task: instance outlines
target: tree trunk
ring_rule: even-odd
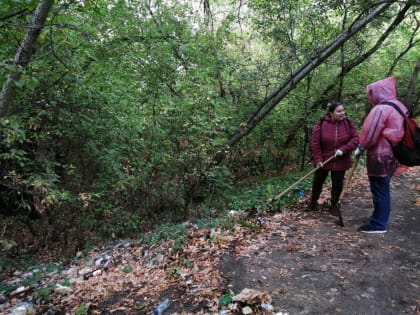
[[[403,58],[412,48],[417,46],[420,41],[420,39],[417,39],[416,36],[420,27],[420,22],[416,19],[417,25],[413,31],[410,39],[407,45],[400,53],[395,59],[386,75],[390,77],[393,73],[396,66]]]
[[[368,58],[380,48],[382,44],[388,37],[392,32],[404,19],[408,10],[413,4],[407,3],[398,14],[388,28],[380,37],[377,41],[368,51],[361,55],[360,55],[344,64],[339,75],[333,80],[331,84],[327,86],[317,99],[312,104],[310,108],[312,110],[319,108],[330,100],[334,98],[339,100],[339,96],[332,96],[330,92],[336,88],[337,84],[341,82],[345,75]],[[288,148],[302,127],[306,127],[306,122],[301,120],[295,123],[293,127],[289,127],[290,131],[288,136],[283,144],[283,148]],[[411,39],[409,47],[413,47],[412,43],[413,41]],[[406,54],[410,48],[404,50]]]
[[[33,18],[28,27],[27,31],[15,56],[12,65],[16,68],[20,67],[23,68],[27,66],[31,59],[33,54],[35,44],[48,16],[50,10],[55,0],[40,0],[34,14]],[[9,113],[10,107],[16,87],[15,82],[20,79],[20,75],[19,71],[14,71],[9,74],[2,88],[0,95],[0,117],[6,117]]]
[[[344,32],[342,33],[325,47],[318,55],[313,57],[304,64],[296,71],[289,76],[282,85],[262,102],[258,108],[244,124],[242,128],[232,137],[227,142],[224,149],[216,154],[214,161],[217,164],[221,162],[229,149],[252,131],[262,119],[266,117],[277,104],[307,75],[313,70],[315,69],[330,56],[341,47],[341,45],[351,38],[355,34],[363,28],[372,20],[387,9],[394,1],[391,2],[383,3],[379,5],[367,15],[354,23]]]
[[[416,84],[420,70],[420,59],[419,59],[413,72],[407,89],[406,95],[404,99],[404,104],[409,108],[412,115],[415,116],[420,112],[416,107],[416,105],[414,101],[414,92],[416,89]]]
[[[412,4],[407,3],[395,18],[393,22],[389,26],[386,31],[382,34],[375,44],[365,53],[350,61],[345,64],[342,68],[341,72],[338,77],[342,78],[353,69],[367,59],[381,47],[383,43],[389,36],[398,25],[404,20],[405,16]],[[340,81],[336,79],[336,80],[325,89],[321,97],[317,101],[313,103],[311,109],[315,109],[325,102],[330,91],[332,91],[336,85],[335,81]]]

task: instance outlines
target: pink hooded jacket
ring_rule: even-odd
[[[407,109],[396,97],[395,77],[389,77],[368,85],[367,90],[368,98],[373,107],[366,118],[363,123],[362,130],[360,136],[360,143],[363,148],[367,150],[367,171],[369,176],[383,176],[392,175],[398,166],[398,163],[393,154],[391,143],[395,144],[402,139],[404,132],[403,124],[404,122],[403,118],[392,106],[381,103],[389,101],[399,106],[404,113],[408,113]]]

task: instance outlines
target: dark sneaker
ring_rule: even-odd
[[[311,202],[309,206],[305,209],[305,212],[314,211],[319,211],[319,206],[317,202],[315,203]]]
[[[336,210],[331,210],[331,215],[334,216],[338,217],[340,214],[338,209],[334,209]]]
[[[385,229],[375,228],[369,225],[365,225],[359,228],[359,230],[360,232],[370,234],[382,234],[387,232],[387,230]]]
[[[335,216],[339,216],[340,213],[339,206],[338,204],[334,204],[336,205],[332,205],[330,209],[332,215]]]

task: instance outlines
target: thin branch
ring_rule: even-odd
[[[16,16],[23,15],[30,12],[26,7],[25,9],[23,9],[19,11],[13,13],[7,16],[2,17],[1,16],[0,21],[5,21]]]
[[[323,92],[318,99],[319,100],[314,101],[311,107],[311,110],[314,110],[318,108],[323,104],[327,103],[332,97],[330,93],[336,86],[341,80],[339,79],[342,78],[353,69],[364,61],[381,47],[382,44],[388,37],[392,32],[404,19],[406,13],[411,6],[411,4],[406,4],[406,6],[399,12],[397,16],[389,26],[387,30],[383,33],[373,46],[366,52],[343,65],[340,74],[334,79],[330,85],[325,88]],[[300,119],[291,129],[291,131],[288,136],[283,145],[286,148],[291,144],[300,128],[306,125],[304,120]]]
[[[214,158],[214,164],[218,164],[223,160],[230,148],[251,132],[261,120],[265,118],[271,111],[290,91],[296,87],[299,82],[320,65],[343,45],[349,39],[363,28],[372,20],[386,10],[395,1],[383,3],[378,6],[363,18],[353,23],[352,26],[333,40],[322,50],[315,56],[311,58],[297,70],[288,77],[283,84],[266,99],[262,102],[258,108],[245,123],[242,124],[243,127],[234,135],[228,140],[223,149],[218,152]]]

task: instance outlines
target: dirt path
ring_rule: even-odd
[[[171,299],[171,305],[164,314],[218,314],[220,310],[219,299],[229,293],[236,295],[246,288],[264,292],[271,297],[274,311],[268,312],[258,311],[260,304],[252,304],[253,314],[285,314],[289,315],[312,314],[379,315],[420,314],[420,166],[392,180],[392,211],[389,231],[383,235],[365,235],[356,230],[371,213],[371,200],[366,174],[359,168],[342,205],[345,228],[338,226],[335,218],[326,212],[306,213],[302,211],[304,204],[297,204],[265,216],[265,229],[259,229],[253,216],[236,221],[228,219],[226,228],[201,228],[195,224],[185,223],[188,232],[182,243],[177,243],[175,233],[173,239],[163,243],[152,244],[136,240],[129,240],[94,249],[74,259],[60,271],[42,269],[16,272],[0,284],[0,288],[32,285],[26,292],[11,297],[0,290],[0,314],[9,314],[23,304],[29,302],[38,314],[91,314],[136,315],[151,314],[155,305],[166,298]],[[324,198],[329,195],[325,186]],[[50,268],[55,264],[49,261]]]
[[[418,170],[412,169],[409,173],[392,179],[392,212],[388,234],[380,235],[367,235],[357,232],[357,228],[371,215],[371,200],[366,176],[363,171],[359,171],[342,205],[345,228],[337,226],[334,219],[326,213],[294,214],[277,214],[271,218],[267,218],[267,229],[272,231],[248,257],[237,259],[234,254],[223,256],[219,267],[226,280],[226,285],[236,293],[245,288],[265,290],[271,295],[275,309],[291,315],[298,314],[364,314],[375,315],[420,314],[420,183]]]

